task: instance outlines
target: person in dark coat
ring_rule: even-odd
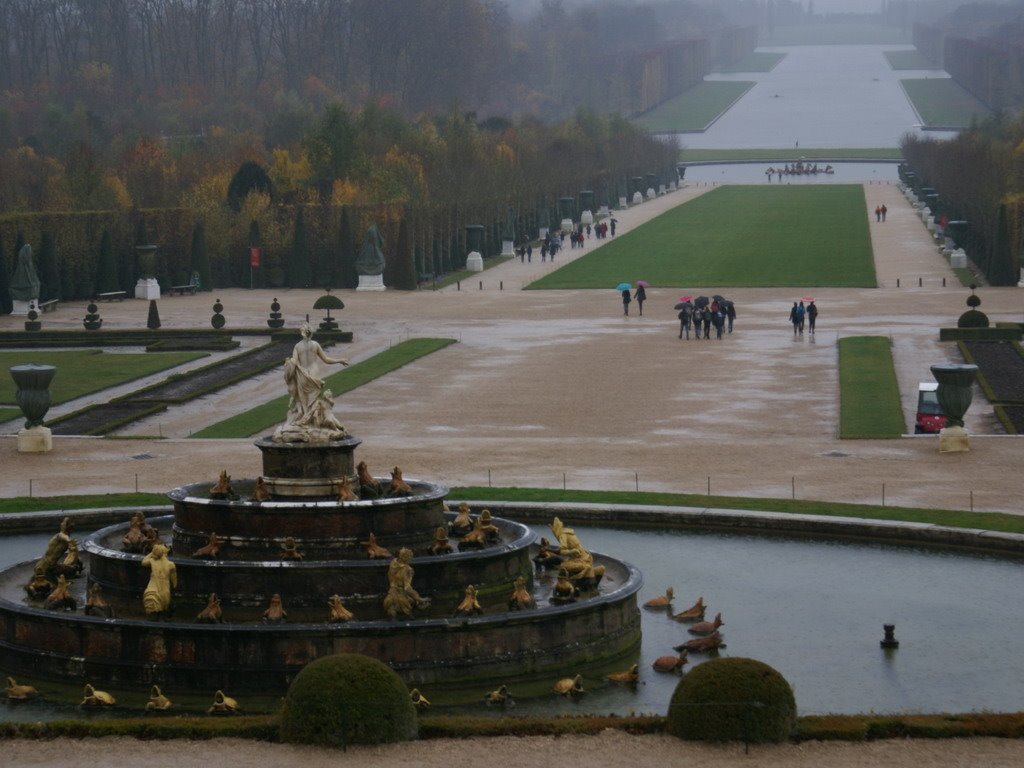
[[[701,308],[694,308],[692,312],[692,319],[695,333],[694,338],[696,339],[700,339],[703,320],[703,314]]]
[[[704,306],[703,311],[704,339],[710,339],[710,332],[713,321],[713,314],[709,306]]]
[[[806,312],[809,334],[815,334],[815,329],[816,319],[818,312],[815,302],[812,299],[806,307]]]
[[[733,330],[733,326],[736,315],[735,307],[733,302],[728,302],[726,305],[725,312],[727,323],[728,333],[731,334]]]
[[[720,306],[718,311],[712,313],[712,323],[714,326],[716,333],[716,338],[720,340],[722,337],[723,330],[725,323],[725,314],[722,308]]]
[[[631,299],[630,291],[628,288],[621,291],[624,315],[628,316],[629,310],[629,306]]]
[[[639,315],[643,316],[643,304],[646,299],[646,292],[643,285],[638,285],[635,292],[634,299],[637,301],[639,310]]]
[[[789,317],[790,320],[793,326],[793,332],[795,337],[798,333],[801,320],[801,316],[798,316],[798,307],[797,302],[794,301]]]
[[[692,315],[692,307],[687,304],[679,311],[678,316],[680,323],[679,339],[683,339],[684,332],[687,340],[690,338],[690,330]]]

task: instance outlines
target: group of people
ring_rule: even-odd
[[[832,174],[834,173],[833,167],[829,164],[820,169],[817,163],[811,164],[807,164],[802,161],[798,161],[792,165],[786,164],[781,168],[769,167],[765,172],[770,184],[772,180],[772,176],[777,174],[780,182],[782,179],[783,175],[815,175],[819,173]]]
[[[631,300],[631,294],[630,289],[626,288],[621,291],[622,300],[624,315],[628,317],[629,311],[629,306],[632,299],[636,300],[640,316],[643,316],[643,304],[647,298],[644,284],[638,284],[634,295]]]
[[[886,221],[887,207],[883,204],[876,206],[875,210],[876,222],[882,222]]]
[[[805,307],[804,300],[798,302],[794,301],[790,314],[790,321],[793,326],[794,336],[804,333],[806,324],[809,334],[814,334],[818,309],[814,300],[810,300]]]
[[[726,301],[720,302],[716,300],[701,307],[697,307],[685,302],[677,315],[680,322],[679,339],[689,339],[691,324],[694,330],[694,339],[709,339],[712,326],[715,330],[717,340],[721,339],[724,330],[731,334],[736,316],[735,305],[733,301]]]
[[[569,233],[570,244],[571,248],[584,247],[586,238],[592,236],[601,239],[615,235],[617,220],[612,217],[595,225],[579,225]],[[549,256],[553,262],[556,253],[563,247],[566,236],[565,232],[556,232],[548,231],[541,244],[540,253],[542,262],[546,262]],[[520,258],[521,263],[532,263],[533,247],[531,242],[516,248],[514,254]]]

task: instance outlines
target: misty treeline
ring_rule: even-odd
[[[939,196],[938,209],[932,212],[938,220],[944,214],[949,221],[967,221],[969,226],[961,244],[992,285],[1014,285],[1019,281],[1024,217],[1024,117],[1013,118],[1001,116],[962,132],[953,139],[941,141],[907,135],[900,143],[907,165],[918,176],[918,187],[932,187]]]
[[[934,64],[946,70],[955,81],[995,112],[1020,110],[1024,106],[1024,1],[960,4],[948,13],[938,12],[926,21],[914,23],[912,36],[915,47]],[[942,7],[932,0],[936,8]]]
[[[495,0],[3,0],[0,4],[0,87],[14,100],[0,117],[0,143],[37,133],[32,116],[54,103],[71,110],[78,103],[88,111],[96,133],[107,133],[130,124],[147,133],[183,134],[214,124],[237,129],[257,127],[282,104],[315,109],[335,98],[356,106],[373,97],[411,117],[423,111],[442,111],[453,104],[485,114],[531,114],[546,119],[564,118],[580,105],[618,112],[621,95],[599,85],[624,51],[639,54],[667,41],[700,36],[731,24],[722,14],[683,0],[599,0],[582,6],[547,0],[528,18],[513,18],[506,3]],[[756,3],[732,1],[736,11]],[[581,90],[589,94],[590,104],[580,98]]]

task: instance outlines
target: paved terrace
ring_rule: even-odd
[[[496,485],[707,492],[739,495],[809,498],[878,503],[884,490],[886,504],[964,508],[984,509],[1018,512],[1024,441],[1001,434],[980,392],[968,417],[972,452],[939,456],[935,437],[853,441],[838,441],[837,337],[862,334],[891,335],[907,424],[912,429],[917,381],[930,380],[929,364],[959,360],[955,345],[938,342],[938,327],[955,323],[967,297],[895,185],[874,184],[864,187],[869,210],[884,202],[889,210],[887,223],[870,221],[879,288],[814,290],[821,311],[817,336],[792,338],[788,307],[808,290],[706,288],[700,293],[722,293],[736,301],[738,317],[734,334],[720,341],[679,341],[673,306],[687,286],[651,289],[644,317],[623,317],[617,291],[522,291],[523,284],[602,244],[591,239],[584,251],[565,248],[553,265],[515,260],[443,291],[339,292],[346,305],[338,319],[356,338],[344,351],[354,363],[411,336],[445,336],[458,343],[338,398],[336,411],[348,430],[365,441],[358,451],[378,476],[397,463],[407,475],[458,485]],[[58,438],[49,455],[20,455],[12,437],[0,438],[0,494],[24,495],[31,477],[35,495],[135,489],[159,491],[228,471],[236,478],[258,475],[260,457],[250,440],[188,440],[187,436],[204,425],[284,392],[279,370],[140,423],[125,432],[135,439]],[[311,309],[319,290],[231,291],[161,299],[160,310],[165,329],[205,325],[215,297],[222,299],[229,327],[263,325],[273,296],[278,295],[289,325],[297,325]],[[617,213],[619,235],[710,188],[705,186],[685,189]],[[1024,294],[1014,288],[985,288],[982,308],[994,320],[1021,320]],[[102,304],[105,328],[145,326],[146,301]],[[85,306],[71,302],[42,317],[46,328],[80,328]],[[19,328],[22,318],[2,317],[0,328]],[[647,277],[622,269],[625,281]]]

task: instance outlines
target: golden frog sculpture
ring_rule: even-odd
[[[455,616],[466,616],[479,615],[483,613],[482,607],[480,605],[477,598],[478,594],[478,589],[472,584],[465,587],[464,597],[455,610]]]
[[[385,614],[394,619],[400,614],[407,617],[411,616],[413,607],[423,609],[429,606],[431,600],[421,597],[412,586],[414,573],[411,563],[413,556],[412,550],[403,547],[389,565],[387,575],[389,588],[383,604]]]
[[[392,497],[401,497],[410,496],[414,493],[411,487],[403,478],[401,469],[396,465],[391,472],[392,479],[387,492],[387,496]]]
[[[196,623],[204,623],[213,624],[222,622],[222,610],[219,598],[216,593],[211,593],[208,598],[208,603],[199,613],[195,619]]]
[[[85,615],[97,616],[105,618],[113,618],[113,610],[103,597],[101,588],[98,583],[94,583],[90,586],[86,604],[84,608]]]
[[[354,614],[346,608],[340,595],[335,594],[328,599],[329,613],[328,622],[334,623],[341,622],[345,622],[354,619]]]
[[[430,554],[436,556],[452,553],[453,549],[449,541],[445,527],[436,527],[434,540],[429,549]]]
[[[53,590],[46,598],[44,603],[44,607],[51,610],[58,610],[75,611],[77,607],[77,602],[70,592],[70,585],[65,576],[63,574],[58,577],[56,585]]]
[[[284,609],[282,600],[279,593],[274,593],[271,597],[268,607],[264,612],[261,619],[262,623],[267,624],[281,624],[287,622],[287,613]]]
[[[566,527],[559,518],[555,517],[550,526],[552,531],[559,543],[559,555],[563,561],[561,567],[567,572],[569,579],[582,589],[596,588],[604,574],[604,566],[594,566],[593,557],[589,551],[585,549],[572,528]]]
[[[533,597],[530,592],[526,589],[526,583],[524,577],[520,576],[515,579],[514,585],[514,589],[508,603],[509,610],[521,610],[535,607],[535,602]]]
[[[474,523],[470,513],[470,506],[465,502],[461,502],[455,517],[449,525],[449,529],[452,535],[458,537],[464,536],[472,531],[474,527]]]

